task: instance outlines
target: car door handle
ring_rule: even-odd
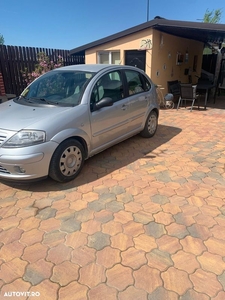
[[[121,109],[124,110],[126,110],[128,105],[127,104],[123,104]]]

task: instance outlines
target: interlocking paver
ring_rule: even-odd
[[[63,300],[72,299],[76,294],[76,299],[104,300],[125,299],[158,300],[164,299],[177,300],[220,300],[225,298],[225,233],[225,204],[224,200],[225,188],[225,136],[224,109],[217,109],[215,105],[211,103],[207,110],[195,110],[191,113],[187,110],[162,110],[157,134],[150,140],[136,136],[103,152],[87,161],[81,174],[72,182],[61,184],[56,183],[49,179],[40,182],[17,186],[0,183],[0,299],[2,299],[4,291],[27,291],[40,293],[39,299]]]
[[[189,290],[182,296],[181,296],[179,300],[210,300],[210,297],[203,293],[196,292],[195,290],[191,289]]]
[[[106,268],[110,268],[117,264],[121,262],[121,251],[117,249],[112,248],[108,246],[103,249],[97,252],[96,255],[96,262],[101,265],[102,265]]]
[[[5,261],[6,262],[18,257],[20,257],[23,253],[25,246],[18,241],[14,241],[14,242],[4,245],[1,248],[1,260]]]
[[[48,252],[48,254],[46,258],[46,260],[51,262],[56,265],[62,263],[63,261],[70,260],[71,258],[71,256],[72,248],[67,246],[63,244],[60,244],[55,247],[51,248]]]
[[[162,286],[162,280],[160,276],[160,271],[156,269],[152,268],[148,267],[150,266],[144,265],[146,266],[142,266],[139,270],[134,271],[133,274],[135,280],[135,284],[134,284],[136,288],[145,290],[146,291],[150,294],[159,287]],[[144,273],[144,277],[143,275]]]
[[[96,257],[95,254],[96,254],[96,250],[95,249],[84,246],[83,247],[79,247],[73,250],[71,254],[72,256],[71,260],[72,262],[77,264],[81,266],[83,266],[90,263],[94,261]]]
[[[160,287],[155,290],[155,291],[148,295],[148,300],[164,299],[173,300],[178,300],[179,295],[174,292],[170,291],[169,291],[162,287]],[[190,300],[189,298],[188,300]]]
[[[130,286],[124,291],[118,293],[118,299],[123,300],[128,300],[132,299],[139,300],[147,300],[147,297],[148,295],[146,291],[139,289],[134,288],[136,287]],[[117,298],[112,298],[115,299]],[[97,300],[97,298],[95,299]],[[104,300],[103,298],[102,300]],[[108,300],[108,297],[107,298]]]
[[[79,282],[80,283],[92,288],[96,286],[102,282],[105,282],[106,278],[105,271],[105,267],[101,265],[99,265],[95,263],[91,263],[87,265],[80,268],[79,273],[80,275],[78,280]]]
[[[189,233],[186,226],[182,224],[179,224],[174,222],[169,225],[165,227],[167,232],[168,232],[169,235],[176,237],[180,239],[184,238],[185,236],[189,235]]]
[[[60,284],[60,286],[65,286],[71,282],[73,280],[77,280],[79,276],[78,270],[79,272],[79,266],[75,264],[68,261],[65,261],[60,264],[53,267],[52,275],[51,277],[51,281],[55,282]]]
[[[132,237],[132,236],[122,233],[118,233],[118,234],[112,237],[111,238],[111,244],[113,248],[116,248],[122,251],[123,251],[134,245],[134,243]]]
[[[78,231],[71,233],[67,235],[65,244],[68,246],[72,247],[74,249],[79,248],[77,247],[83,246],[87,244],[87,239],[88,235],[84,233],[82,233]]]
[[[130,267],[134,270],[139,269],[142,265],[146,264],[147,260],[145,254],[145,252],[141,250],[138,250],[133,247],[132,247],[128,249],[127,250],[122,252],[121,255],[122,259],[121,263],[125,266],[129,266]]]
[[[211,299],[216,300],[223,300],[225,296],[225,292],[224,291],[220,291],[217,295],[218,296],[216,296]]]
[[[152,237],[144,234],[142,234],[137,237],[134,237],[133,239],[135,246],[136,249],[138,249],[142,250],[146,252],[148,252],[158,247],[157,246],[155,239],[155,238]]]
[[[182,248],[181,244],[178,238],[171,236],[167,235],[163,235],[163,236],[156,240],[157,244],[159,249],[167,253],[171,254],[175,253],[180,249]]]
[[[174,222],[174,219],[172,215],[173,214],[163,212],[159,212],[155,214],[154,215],[155,222],[166,225],[172,224],[170,223]]]
[[[24,231],[18,228],[11,228],[11,229],[3,231],[0,232],[0,241],[5,244],[8,244],[13,242],[16,241],[20,240],[21,236],[22,235]]]
[[[196,269],[200,267],[200,265],[197,260],[195,255],[190,253],[188,253],[182,250],[179,251],[171,256],[171,258],[174,264],[174,267],[180,270],[186,271],[189,274],[193,273]]]
[[[35,262],[40,259],[43,258],[45,259],[47,255],[47,253],[49,249],[47,245],[43,245],[42,243],[37,243],[26,247],[23,252],[22,257],[25,261],[27,261],[31,263]]]
[[[130,222],[126,224],[123,227],[123,233],[129,235],[133,237],[137,236],[145,232],[144,227],[142,223],[132,222]]]
[[[111,221],[107,222],[108,223],[102,225],[102,232],[107,234],[111,236],[113,236],[117,234],[122,232],[123,231],[122,224],[118,222],[112,221]]]
[[[168,290],[173,291],[179,294],[179,295],[183,295],[189,288],[192,288],[192,284],[191,281],[190,281],[187,273],[181,270],[179,270],[173,267],[170,267],[166,272],[162,272],[162,279],[164,283],[164,287]]]
[[[160,224],[156,222],[150,222],[150,223],[144,226],[145,231],[147,235],[152,236],[156,238],[158,238],[166,233],[165,226],[162,224]]]
[[[218,282],[216,275],[212,273],[206,272],[201,269],[197,269],[194,273],[190,275],[190,279],[192,282],[196,291],[198,292],[207,294],[211,298],[216,296],[218,292],[219,292],[223,289],[222,285]]]
[[[36,293],[33,295],[41,295],[38,297],[44,297],[45,300],[48,300],[57,299],[57,293],[59,288],[58,284],[54,283],[53,284],[50,280],[46,279],[36,286],[32,286],[30,290],[29,289],[30,293]],[[30,297],[29,296],[29,300],[33,298],[34,296]]]
[[[10,261],[2,264],[1,266],[0,273],[0,278],[3,279],[4,283],[9,283],[19,278],[22,278],[24,274],[26,266],[28,263],[25,261],[17,257]]]
[[[207,249],[202,240],[201,239],[190,236],[188,236],[181,240],[180,241],[180,242],[184,251],[187,252],[191,253],[195,255],[199,255],[203,253]]]
[[[22,244],[29,245],[37,243],[42,241],[43,239],[44,232],[37,229],[33,229],[29,231],[23,233],[20,239],[20,241]]]
[[[87,299],[94,300],[103,300],[107,299],[108,300],[112,300],[117,299],[117,296],[118,292],[115,288],[107,286],[106,284],[99,284],[98,286],[91,289],[88,293],[89,298]],[[61,299],[63,300],[65,298]],[[84,297],[83,299],[85,299]]]
[[[204,252],[202,255],[197,257],[197,259],[199,262],[203,270],[211,272],[216,274],[217,275],[221,275],[225,269],[225,263],[222,258],[221,256],[213,254],[209,252]]]
[[[125,289],[129,286],[134,284],[134,279],[132,273],[132,269],[128,267],[125,267],[119,264],[118,264],[106,271],[107,282],[107,286],[108,285],[115,288],[119,291],[121,291]]]
[[[148,266],[157,269],[161,271],[164,271],[173,265],[173,260],[172,262],[171,257],[168,253],[157,249],[153,249],[152,251],[146,254],[146,255],[148,262]]]
[[[43,259],[39,259],[41,260],[36,261],[33,263],[29,264],[26,268],[23,278],[24,280],[29,282],[33,285],[36,285],[40,283],[44,280],[51,277],[53,264],[49,262],[47,262]]]
[[[92,235],[88,236],[88,246],[97,250],[100,250],[109,245],[110,245],[110,236],[107,234],[103,233],[99,231],[100,232],[97,232]]]

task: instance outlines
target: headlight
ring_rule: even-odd
[[[45,142],[46,135],[44,131],[28,130],[22,130],[11,137],[11,138],[2,146],[6,148],[23,147],[30,146]]]

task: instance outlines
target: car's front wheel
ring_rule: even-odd
[[[153,137],[157,129],[158,123],[158,117],[156,112],[155,111],[151,111],[148,116],[146,121],[144,129],[140,132],[140,135],[143,137],[148,138]]]
[[[80,142],[79,142],[75,139],[70,139],[61,143],[55,151],[52,157],[49,170],[49,176],[53,179],[59,182],[67,182],[73,180],[80,172],[82,168],[84,161],[84,149]]]

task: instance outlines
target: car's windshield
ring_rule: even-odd
[[[25,89],[21,95],[22,98],[32,103],[60,105],[65,106],[75,106],[79,104],[83,92],[87,82],[93,77],[95,73],[91,72],[75,71],[61,71],[60,70],[56,71],[47,73],[36,80],[28,87]]]

